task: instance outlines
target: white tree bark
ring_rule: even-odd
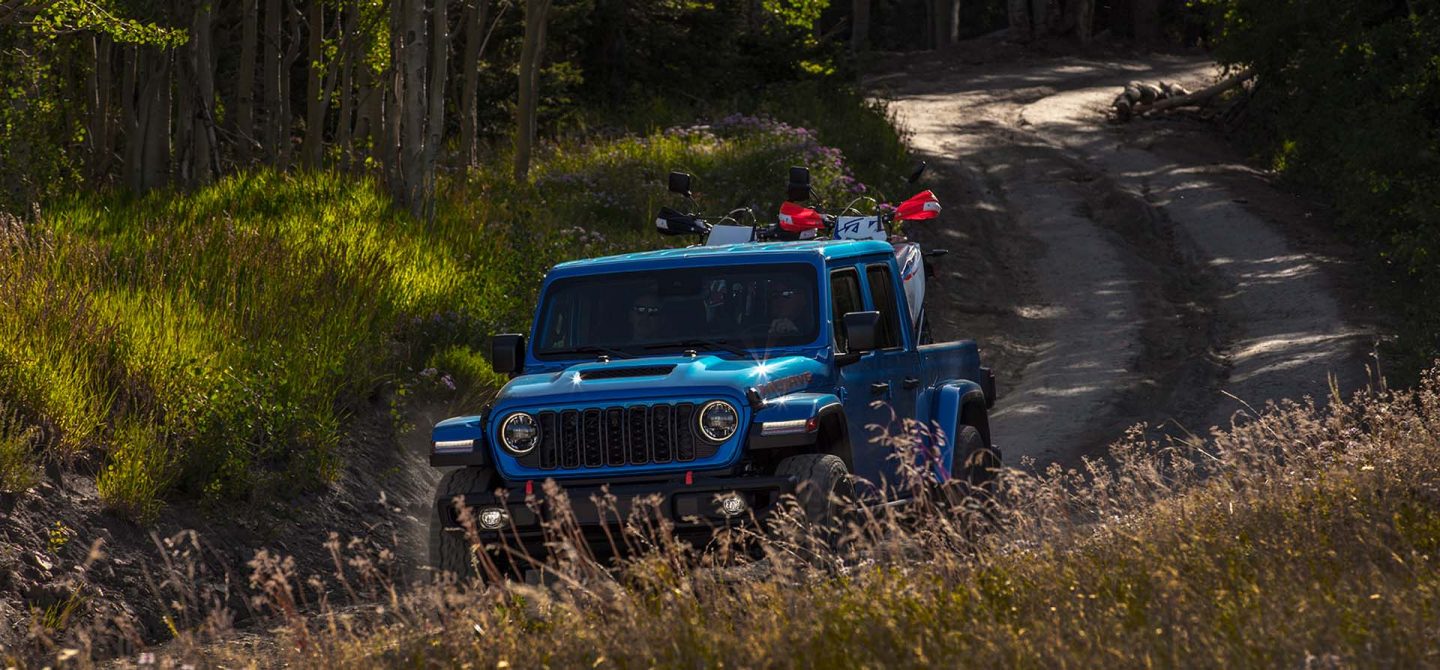
[[[539,68],[551,0],[526,0],[525,18],[525,31],[519,66],[519,93],[518,97],[514,165],[514,178],[520,182],[527,181],[536,130],[536,116],[538,104],[538,82]]]

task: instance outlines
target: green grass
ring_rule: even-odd
[[[550,143],[534,168],[535,184],[516,184],[497,169],[481,169],[443,183],[436,218],[426,223],[405,216],[367,179],[329,173],[292,175],[258,172],[233,177],[192,193],[153,193],[142,198],[83,196],[52,204],[28,227],[6,226],[0,254],[0,399],[13,416],[0,436],[0,485],[22,489],[38,460],[49,459],[95,471],[101,497],[112,510],[139,521],[151,518],[168,495],[229,502],[319,486],[339,473],[338,441],[348,415],[366,410],[377,391],[453,393],[472,405],[499,381],[479,354],[489,334],[526,329],[540,279],[547,267],[564,260],[687,242],[653,234],[653,212],[675,199],[664,191],[669,169],[691,169],[710,211],[753,202],[772,221],[789,164],[814,163],[817,187],[838,197],[853,187],[848,167],[810,131],[754,118],[742,125],[665,129],[645,135]]]
[[[698,556],[669,542],[664,528],[637,531],[654,539],[657,553],[628,563],[615,574],[597,570],[583,556],[552,564],[563,578],[547,591],[513,584],[461,593],[452,584],[392,594],[384,613],[371,617],[289,619],[276,647],[286,649],[285,664],[309,667],[861,667],[1421,667],[1434,665],[1440,646],[1433,634],[1440,618],[1440,374],[1437,370],[1419,392],[1363,396],[1329,410],[1292,404],[1194,445],[1155,444],[1136,437],[1114,447],[1110,459],[1076,471],[1009,475],[998,526],[981,535],[951,512],[926,508],[917,523],[862,519],[845,550],[815,562],[797,558],[787,535],[765,539],[762,564],[715,546]],[[254,652],[247,642],[215,646],[199,631],[171,649],[180,659],[197,650],[237,661]],[[279,570],[262,576],[298,586],[298,577]],[[554,528],[554,542],[573,546],[561,523]]]

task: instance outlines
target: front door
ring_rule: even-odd
[[[843,404],[849,421],[854,474],[869,484],[857,482],[857,491],[875,493],[885,489],[891,498],[909,494],[895,488],[902,485],[899,463],[894,456],[893,438],[903,437],[905,418],[914,418],[919,384],[915,378],[915,350],[907,341],[908,334],[896,296],[895,276],[888,263],[879,262],[852,268],[838,269],[831,274],[832,307],[837,323],[845,312],[877,310],[881,315],[876,350],[863,356],[858,361],[840,369],[840,383],[844,396]],[[843,335],[837,327],[836,352],[847,351]]]

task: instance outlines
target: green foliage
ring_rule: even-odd
[[[16,493],[25,491],[33,486],[37,478],[34,456],[35,445],[38,437],[38,428],[26,425],[17,414],[7,409],[4,403],[0,401],[0,492]]]
[[[117,43],[172,48],[180,46],[188,40],[188,34],[182,29],[162,27],[153,22],[147,23],[117,14],[112,3],[102,0],[50,0],[40,4],[43,8],[31,19],[31,27],[36,33],[52,37],[61,34],[80,31],[94,31],[108,36]]]
[[[730,124],[659,131],[648,135],[552,144],[536,166],[536,184],[515,184],[499,169],[474,171],[464,180],[443,184],[435,221],[424,224],[396,211],[374,183],[334,174],[247,173],[188,194],[153,193],[142,198],[80,196],[56,202],[28,228],[11,222],[0,242],[0,396],[19,418],[9,435],[29,435],[31,426],[47,426],[42,447],[50,459],[99,461],[99,494],[108,508],[131,519],[150,519],[166,494],[230,501],[316,486],[338,475],[341,424],[386,385],[460,394],[471,406],[500,380],[479,354],[492,333],[527,330],[540,277],[555,262],[678,243],[653,234],[651,215],[668,198],[662,182],[669,168],[694,168],[709,201],[729,206],[760,193],[777,201],[785,166],[814,157],[830,161],[815,173],[820,190],[845,190],[848,168],[810,132],[766,119],[745,117]],[[26,472],[21,464],[0,471]]]
[[[1222,62],[1255,68],[1258,83],[1251,105],[1250,137],[1262,153],[1286,175],[1333,198],[1341,225],[1357,239],[1372,243],[1381,259],[1401,277],[1413,313],[1405,321],[1419,325],[1406,335],[1415,358],[1404,363],[1417,371],[1440,353],[1440,312],[1429,298],[1440,294],[1440,137],[1435,120],[1440,118],[1440,8],[1427,3],[1296,0],[1280,3],[1263,0],[1204,0],[1204,5],[1222,19],[1215,49]]]

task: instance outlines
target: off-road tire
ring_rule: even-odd
[[[439,573],[450,573],[457,579],[463,581],[473,578],[477,573],[474,552],[466,533],[445,531],[440,514],[440,504],[448,505],[455,496],[484,492],[493,481],[493,470],[481,467],[465,467],[448,472],[438,483],[434,499],[436,504],[431,506],[429,536],[429,556],[431,566]]]
[[[956,441],[955,457],[956,471],[972,489],[993,494],[997,480],[1000,464],[998,453],[992,448],[986,446],[979,430],[974,426],[962,425],[959,429]]]
[[[847,467],[842,459],[832,454],[803,454],[785,458],[776,466],[775,476],[793,476],[797,481],[796,497],[806,520],[811,526],[815,538],[834,548],[838,546],[839,540],[845,531],[844,525],[849,517],[847,506],[854,504],[854,484]]]
[[[952,513],[987,526],[995,524],[995,509],[1001,458],[994,448],[986,446],[979,430],[973,426],[961,425],[957,431],[951,479],[941,485],[941,501]]]

